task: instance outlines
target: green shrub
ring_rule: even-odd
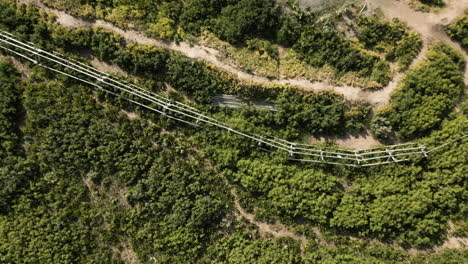
[[[419,33],[410,32],[408,27],[397,19],[391,22],[384,21],[378,16],[375,15],[371,17],[360,17],[359,24],[361,28],[357,38],[368,48],[377,50],[385,53],[387,59],[392,60],[396,60],[400,69],[402,70],[409,66],[412,61],[419,53],[423,45],[421,37]]]
[[[465,14],[465,15],[461,17],[455,22],[448,26],[448,34],[454,39],[460,42],[462,46],[465,50],[468,50],[468,14]]]
[[[316,28],[309,28],[302,33],[301,37],[293,47],[301,57],[301,59],[313,66],[320,67],[329,64],[334,67],[338,75],[350,72],[357,72],[361,77],[370,76],[376,63],[380,60],[378,57],[368,55],[352,47],[349,41],[345,40],[334,32],[329,31],[325,32]],[[386,78],[380,79],[385,80]]]
[[[247,36],[260,35],[267,36],[272,31],[274,26],[277,24],[279,12],[275,2],[266,0],[240,0],[234,5],[229,5],[222,9],[220,16],[216,20],[216,24],[214,30],[221,39],[234,43],[239,43]]]
[[[451,48],[444,44],[439,43],[431,46],[428,54],[428,58],[414,69],[409,71],[403,80],[401,86],[392,96],[391,100],[392,108],[389,118],[393,127],[400,138],[406,139],[423,136],[428,132],[438,126],[445,117],[453,108],[463,92],[464,87],[463,80],[463,74],[464,62],[463,57]]]
[[[441,6],[445,5],[445,4],[444,0],[419,0],[420,2],[428,5],[437,6]]]
[[[423,44],[421,36],[417,33],[411,32],[412,33],[405,34],[401,40],[397,42],[397,45],[395,49],[394,54],[398,63],[400,70],[406,69],[410,65],[413,60],[420,52],[422,48]]]
[[[394,133],[392,125],[390,119],[391,109],[387,107],[387,108],[380,109],[375,115],[372,120],[371,123],[371,130],[374,136],[375,135],[378,139],[383,140],[388,140],[394,136]]]

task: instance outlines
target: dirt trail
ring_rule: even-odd
[[[266,78],[244,72],[232,65],[224,62],[219,59],[217,50],[198,45],[191,45],[185,42],[181,42],[180,44],[148,38],[138,31],[132,30],[123,30],[109,23],[102,20],[96,20],[90,21],[81,19],[51,8],[46,7],[38,0],[20,0],[20,2],[27,3],[33,3],[47,11],[55,14],[60,24],[66,27],[73,28],[98,26],[115,32],[123,36],[128,41],[144,45],[153,45],[162,48],[178,51],[193,59],[201,59],[209,62],[218,68],[237,76],[240,80],[264,84],[270,83],[293,85],[309,90],[321,91],[322,90],[330,90],[344,95],[347,100],[366,100],[375,107],[379,107],[388,103],[392,92],[397,86],[404,74],[397,73],[392,82],[383,89],[376,91],[363,91],[360,87],[346,86],[335,86],[325,82],[314,82],[304,79],[288,79],[270,80]],[[389,19],[396,17],[403,21],[407,22],[409,26],[423,35],[424,39],[424,46],[423,50],[413,63],[413,65],[424,58],[427,50],[428,44],[435,40],[442,40],[459,50],[462,50],[458,44],[452,41],[445,33],[442,26],[450,23],[463,14],[463,10],[468,7],[468,0],[452,0],[449,6],[443,10],[438,14],[416,12],[408,7],[406,3],[390,0],[367,0],[370,8],[375,8],[380,7]],[[468,82],[468,71],[465,71],[465,82]],[[466,59],[468,60],[467,54],[462,51]]]
[[[234,205],[240,216],[247,220],[258,228],[261,236],[264,237],[267,232],[275,238],[282,237],[290,237],[300,242],[301,252],[303,252],[304,246],[308,244],[308,240],[306,237],[295,234],[288,229],[288,227],[280,223],[270,224],[262,222],[256,221],[253,214],[248,213],[240,206],[237,195],[234,189],[231,189],[230,192],[233,197]],[[394,245],[399,249],[407,252],[411,255],[415,255],[433,250],[439,252],[445,249],[466,249],[468,246],[468,239],[461,237],[455,237],[450,234],[444,242],[444,243],[431,249],[424,250],[413,248],[406,249],[400,246]],[[325,245],[331,247],[335,246],[324,240],[320,231],[318,228],[314,228],[313,230],[321,245]],[[450,229],[449,233],[454,231],[453,224],[449,221]],[[378,240],[371,240],[372,243],[381,244],[382,242]],[[355,239],[363,239],[361,238],[351,237]]]
[[[37,0],[20,0],[24,3],[33,3],[47,11],[56,15],[58,23],[65,27],[71,28],[90,27],[98,26],[115,32],[121,35],[128,41],[144,45],[153,45],[162,48],[178,51],[190,58],[204,60],[225,71],[232,74],[241,80],[251,82],[263,84],[278,84],[298,86],[307,90],[321,91],[324,90],[334,91],[343,95],[348,100],[366,100],[375,107],[379,107],[388,103],[391,93],[396,87],[398,82],[401,78],[401,74],[397,74],[395,81],[390,83],[387,87],[377,91],[363,91],[360,87],[346,86],[335,86],[326,82],[314,82],[304,79],[285,79],[273,80],[244,72],[232,65],[224,62],[219,59],[217,50],[198,45],[191,45],[185,42],[181,42],[180,44],[148,38],[138,31],[132,30],[123,30],[109,23],[102,20],[94,20],[90,21],[81,19],[70,15],[58,10],[47,7]]]
[[[231,194],[234,199],[234,205],[240,215],[251,223],[258,227],[261,236],[264,237],[266,233],[270,233],[274,238],[283,237],[290,237],[295,240],[300,242],[301,251],[303,251],[304,247],[307,243],[307,238],[295,234],[291,231],[284,225],[280,223],[270,224],[262,222],[256,221],[253,214],[248,213],[240,206],[237,195],[234,189],[231,189]],[[320,234],[316,234],[318,238]]]
[[[19,72],[24,79],[29,79],[31,75],[32,71],[32,69],[25,64],[19,61],[19,60],[12,56],[6,56],[0,55],[0,60],[11,60],[11,61],[13,65]]]
[[[418,61],[425,57],[429,44],[435,41],[442,41],[461,52],[464,57],[465,61],[468,61],[467,53],[463,50],[459,44],[451,40],[446,33],[444,28],[451,23],[464,14],[464,10],[468,8],[468,0],[451,0],[446,8],[442,9],[440,13],[426,13],[418,12],[410,8],[406,1],[384,0],[366,0],[370,9],[380,8],[388,19],[397,18],[405,22],[415,31],[421,33],[424,42],[424,46],[423,50],[415,61]],[[468,66],[465,70],[465,83],[468,83]]]
[[[244,72],[234,66],[219,59],[217,50],[198,45],[191,45],[185,42],[178,44],[149,38],[136,30],[123,30],[103,20],[86,20],[75,17],[61,11],[47,7],[38,0],[19,0],[24,3],[32,3],[57,16],[57,20],[62,26],[70,28],[91,27],[98,26],[115,32],[123,36],[127,41],[145,45],[152,45],[162,48],[178,51],[191,58],[204,60],[244,81],[262,84],[280,84],[296,86],[307,90],[320,91],[324,90],[333,91],[343,95],[348,100],[364,100],[370,103],[375,109],[388,104],[392,93],[397,87],[405,73],[397,73],[387,86],[377,91],[363,91],[360,87],[346,86],[335,86],[326,82],[314,82],[304,79],[286,79],[272,80]],[[366,0],[370,9],[381,8],[389,20],[396,17],[405,22],[414,30],[423,34],[424,45],[422,50],[410,67],[423,60],[426,56],[429,44],[436,40],[442,40],[463,53],[464,57],[468,61],[466,54],[457,43],[453,42],[445,33],[442,25],[446,25],[452,22],[464,13],[464,9],[468,8],[468,0],[451,0],[450,5],[437,14],[417,12],[408,7],[407,3],[393,0]],[[348,147],[365,148],[378,144],[372,137],[366,136],[357,138],[350,137],[336,141],[337,144]],[[111,66],[100,63],[94,62],[95,66],[108,70]],[[468,83],[468,66],[465,72],[465,83]],[[123,73],[116,68],[111,70]]]
[[[449,226],[448,235],[446,241],[441,245],[435,248],[435,252],[439,252],[445,249],[467,249],[468,247],[468,238],[464,237],[457,237],[453,236],[454,232],[456,231],[454,223],[452,221],[448,221]]]

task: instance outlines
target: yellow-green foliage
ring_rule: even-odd
[[[132,6],[123,5],[112,9],[108,9],[108,13],[104,18],[117,26],[121,28],[127,28],[131,22],[138,19],[142,17],[142,15],[139,11],[134,9]]]
[[[250,41],[255,41],[264,43],[270,46],[269,51],[264,47],[256,46],[250,46],[253,48],[245,47],[236,47],[218,38],[213,34],[207,31],[205,31],[201,39],[201,43],[207,46],[215,49],[219,51],[221,57],[223,57],[235,65],[239,67],[244,71],[254,73],[258,75],[273,78],[279,78],[278,59],[271,50],[278,49],[276,45],[272,45],[268,41],[255,39]]]
[[[394,92],[391,99],[391,110],[388,117],[399,137],[406,139],[425,135],[425,134],[438,126],[445,119],[447,114],[451,111],[462,94],[464,89],[463,76],[465,64],[463,57],[457,51],[443,43],[437,43],[430,47],[427,59],[411,70],[407,74],[403,80],[399,89]]]
[[[371,49],[379,53],[389,61],[395,61],[398,65],[399,69],[403,70],[407,68],[420,51],[422,47],[422,40],[420,34],[414,32],[410,32],[408,26],[397,19],[395,19],[391,22],[385,21],[378,15],[376,14],[370,17],[360,17],[359,22],[360,27],[358,37],[360,41],[366,48]]]
[[[303,78],[312,81],[326,80],[330,81],[334,79],[333,69],[328,65],[321,68],[314,67],[307,64],[298,58],[297,53],[292,49],[284,49],[280,54],[280,71],[282,74],[283,78]]]
[[[448,34],[454,39],[460,42],[463,48],[466,50],[468,49],[468,10],[465,10],[465,15],[461,17],[455,22],[448,26]]]
[[[440,10],[440,9],[444,7],[447,0],[410,0],[409,4],[411,8],[421,12],[436,12]]]
[[[254,73],[261,76],[272,78],[295,79],[305,79],[311,81],[326,81],[340,85],[349,85],[361,87],[366,89],[380,87],[382,85],[374,81],[369,78],[357,76],[357,74],[352,72],[346,73],[339,77],[335,76],[333,68],[328,65],[319,68],[311,66],[298,58],[297,54],[293,49],[280,47],[278,49],[278,59],[270,53],[266,52],[265,48],[253,49],[248,47],[236,47],[219,39],[212,33],[205,31],[200,43],[220,51],[220,56],[245,71]]]

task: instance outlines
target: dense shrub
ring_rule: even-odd
[[[460,18],[455,22],[448,26],[448,34],[454,39],[460,42],[463,48],[466,50],[468,49],[468,14],[466,14]]]
[[[423,136],[428,132],[438,126],[445,117],[453,108],[464,90],[463,77],[464,61],[462,56],[451,48],[441,43],[432,46],[429,51],[427,60],[423,62],[414,69],[409,71],[403,80],[400,88],[393,94],[391,99],[392,109],[389,118],[398,136],[405,139]]]
[[[444,0],[418,0],[421,2],[428,5],[439,6],[443,6],[445,4]]]
[[[277,102],[278,107],[278,111],[274,117],[277,124],[283,127],[290,127],[310,133],[314,135],[325,134],[333,134],[338,132],[343,127],[345,110],[346,108],[341,96],[333,93],[323,93],[306,95],[303,97],[293,92],[285,92]]]
[[[427,247],[443,241],[448,227],[447,220],[463,212],[466,201],[466,162],[465,143],[459,141],[429,155],[428,159],[417,159],[400,164],[362,169],[346,168],[288,161],[285,154],[261,152],[245,138],[211,129],[195,129],[174,123],[117,100],[107,100],[68,79],[37,68],[33,69],[34,82],[19,90],[19,76],[9,65],[2,69],[13,77],[0,84],[0,102],[8,109],[26,109],[21,146],[26,147],[22,158],[8,152],[8,164],[0,166],[1,202],[11,208],[0,213],[0,263],[28,262],[33,263],[119,263],[129,256],[146,263],[201,263],[224,262],[251,263],[391,263],[409,261],[416,263],[450,261],[458,264],[465,256],[463,250],[451,250],[412,257],[391,246],[365,241],[379,239],[410,247]],[[213,93],[229,90],[252,96],[262,93],[278,104],[278,113],[248,109],[232,110],[234,118],[241,122],[280,131],[289,128],[315,133],[333,133],[350,123],[363,121],[367,105],[346,105],[341,96],[331,93],[308,94],[273,88],[262,90],[258,87],[240,85],[201,64],[177,55],[146,46],[124,46],[118,38],[103,30],[75,31],[47,27],[51,21],[41,16],[40,28],[33,23],[2,25],[26,39],[43,37],[41,45],[52,50],[58,46],[65,50],[72,43],[84,46],[105,59],[113,58],[126,71],[157,81],[166,81],[202,102]],[[463,90],[463,59],[448,47],[439,44],[432,47],[427,61],[408,74],[402,86],[392,98],[392,109],[385,116],[400,134],[424,135],[438,127],[443,128],[421,141],[430,148],[466,134],[465,103],[461,112],[446,116]],[[261,239],[257,228],[232,210],[234,202],[228,192],[231,187],[238,191],[239,202],[247,211],[262,212],[262,219],[277,220],[310,232],[308,241],[295,242],[287,238]],[[8,111],[0,124],[6,127],[18,122]],[[0,5],[0,12],[10,13],[11,8]],[[27,10],[32,20],[40,14]],[[419,118],[428,127],[418,126]],[[448,106],[439,108],[439,100]]]
[[[405,69],[410,65],[413,60],[420,52],[422,48],[423,44],[421,36],[417,33],[412,32],[412,33],[405,34],[401,40],[397,42],[394,53],[395,58],[398,63],[400,70]]]
[[[188,32],[195,34],[199,34],[202,27],[206,27],[212,25],[212,21],[218,16],[224,6],[226,6],[229,1],[203,0],[190,0],[185,3],[180,19],[181,21],[181,26]]]
[[[359,25],[362,27],[360,31],[358,36],[359,40],[363,42],[367,46],[371,48],[375,47],[379,42],[383,42],[394,43],[402,39],[406,31],[406,27],[402,23],[397,20],[393,22],[394,23],[380,20],[378,16],[369,17],[361,16],[359,19]]]
[[[0,61],[0,166],[3,159],[10,155],[18,153],[18,146],[19,140],[17,127],[21,105],[20,104],[20,92],[21,87],[18,85],[20,82],[19,74],[12,64],[6,61]]]
[[[377,113],[372,120],[371,125],[371,130],[375,137],[376,136],[378,139],[383,140],[387,140],[391,138],[393,136],[394,132],[392,127],[391,122],[389,119],[390,111],[392,110],[388,109],[383,109],[378,112]]]
[[[277,41],[281,44],[289,47],[296,43],[299,39],[301,35],[301,24],[296,17],[292,16],[282,16],[280,21],[280,25],[277,34]]]
[[[247,36],[261,35],[265,36],[274,29],[272,28],[277,25],[278,15],[278,9],[274,1],[262,0],[241,0],[235,5],[230,5],[224,8],[223,9],[220,16],[216,20],[215,32],[217,33],[219,37],[232,43],[240,42]]]
[[[22,91],[22,87],[19,73],[9,61],[0,60],[0,184],[0,213],[6,212],[11,207],[13,198],[20,192],[23,187],[27,186],[29,180],[33,175],[34,161],[26,160],[22,157],[23,151],[20,146],[20,133],[19,128],[21,117],[20,112],[22,107],[21,102],[20,95]]]
[[[379,58],[365,54],[351,46],[350,42],[344,39],[335,33],[330,31],[326,32],[316,28],[310,28],[303,32],[298,42],[292,47],[300,54],[302,59],[313,66],[320,67],[329,64],[336,68],[337,74],[343,74],[347,72],[356,72],[361,76],[370,76],[376,63],[379,61]],[[379,77],[381,81],[388,79]]]
[[[358,36],[359,40],[368,48],[384,52],[387,59],[394,60],[398,63],[400,69],[404,69],[409,66],[412,61],[420,51],[423,43],[421,37],[418,33],[410,32],[408,27],[397,19],[391,22],[384,21],[376,15],[369,17],[361,16],[359,20],[360,30]]]

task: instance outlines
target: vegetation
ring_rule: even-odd
[[[410,2],[410,6],[416,10],[418,11],[425,12],[434,12],[442,8],[446,5],[447,1],[443,0],[413,0],[411,1]]]
[[[361,27],[359,35],[359,40],[367,47],[384,53],[385,57],[390,60],[394,60],[398,63],[399,69],[406,69],[412,61],[419,53],[422,47],[422,41],[421,36],[416,33],[408,31],[408,27],[396,19],[392,22],[383,21],[376,15],[369,17],[360,17],[359,23]]]
[[[451,48],[444,44],[439,43],[430,47],[427,59],[415,68],[409,71],[404,78],[400,88],[392,95],[391,102],[391,108],[380,112],[376,115],[374,123],[381,128],[383,126],[378,124],[389,124],[396,133],[399,138],[408,139],[419,137],[426,134],[430,131],[439,126],[443,119],[451,112],[463,93],[464,87],[463,79],[465,64],[463,57]],[[385,137],[382,133],[380,128],[375,127],[375,134]]]
[[[456,21],[450,25],[449,24],[448,29],[447,31],[450,36],[455,40],[461,43],[462,47],[466,50],[468,50],[468,15],[465,10],[465,15],[461,17]]]
[[[363,236],[394,240],[404,245],[427,246],[444,238],[447,217],[459,214],[464,197],[463,178],[464,155],[462,146],[453,145],[445,152],[432,156],[431,160],[365,170],[352,170],[286,162],[281,156],[259,152],[244,140],[219,131],[198,130],[178,125],[174,133],[163,132],[162,126],[172,126],[158,116],[152,116],[153,125],[148,125],[144,119],[131,121],[117,108],[104,102],[96,103],[90,90],[69,82],[48,82],[46,73],[38,69],[33,70],[36,82],[24,85],[23,106],[28,114],[23,128],[24,148],[29,165],[16,168],[31,185],[21,185],[15,196],[3,195],[10,208],[0,216],[1,230],[7,230],[0,238],[2,262],[108,262],[122,259],[124,249],[143,261],[150,261],[154,257],[160,262],[194,262],[207,263],[228,261],[242,263],[261,262],[295,263],[328,261],[387,262],[409,260],[408,255],[385,246],[380,248],[333,234],[332,230],[343,230]],[[326,239],[336,243],[336,249],[315,244],[313,233],[301,259],[297,241],[285,239],[265,240],[254,229],[233,216],[223,175],[235,186],[246,209],[258,211],[262,208],[265,219],[279,219],[294,226],[297,219],[306,227],[318,225],[330,230]],[[425,139],[428,144],[447,141],[463,134],[467,116],[454,115],[451,120],[444,121],[442,130]],[[354,190],[341,191],[343,180],[354,181]],[[459,259],[461,253],[455,252],[445,258]],[[129,108],[144,117],[150,115],[137,109]],[[224,171],[220,174],[211,165]]]
[[[217,18],[215,28],[215,32],[223,39],[233,43],[242,41],[247,35],[258,35],[267,33],[272,31],[274,26],[277,24],[278,14],[278,8],[275,2],[263,0],[241,0],[234,5],[230,5],[222,9],[220,17]]]
[[[19,142],[19,137],[17,129],[17,121],[20,116],[20,108],[19,87],[17,87],[19,80],[19,75],[15,68],[9,63],[3,61],[0,65],[0,83],[1,87],[0,94],[0,137],[0,157],[2,160],[11,155],[16,154],[17,145]]]
[[[2,183],[0,187],[0,212],[7,212],[11,206],[10,202],[20,191],[25,186],[27,186],[29,178],[32,177],[32,170],[34,170],[34,162],[24,159],[23,154],[19,147],[21,136],[18,128],[21,117],[21,103],[20,94],[22,89],[19,74],[9,61],[0,61],[0,154],[0,182]]]
[[[443,0],[418,0],[421,2],[428,5],[441,6],[443,6],[445,4]]]
[[[279,78],[280,57],[274,55],[278,53],[277,44],[292,48],[300,55],[298,58],[310,66],[320,68],[326,65],[332,67],[335,73],[333,79],[342,80],[346,74],[354,77],[351,82],[366,88],[377,88],[385,86],[390,81],[391,73],[388,63],[364,49],[355,47],[351,41],[329,27],[335,27],[339,20],[339,16],[331,21],[317,22],[319,14],[303,11],[290,4],[286,6],[267,0],[225,0],[221,1],[205,0],[176,1],[162,0],[142,1],[131,3],[124,1],[99,2],[93,1],[83,1],[79,4],[69,0],[45,0],[44,3],[76,15],[105,19],[123,28],[128,27],[130,21],[132,26],[142,30],[153,37],[178,41],[183,40],[192,41],[213,33],[212,40],[227,41],[227,44],[215,43],[217,48],[247,72],[253,72],[271,78]],[[386,48],[387,61],[396,61],[401,69],[405,69],[419,52],[422,46],[420,36],[414,33],[410,33],[408,28],[399,22],[391,23],[381,21],[377,16],[369,18],[363,16],[354,18],[362,21],[358,24],[360,40],[369,48],[368,41],[380,39],[378,50]],[[248,50],[260,53],[260,56],[248,54]],[[253,57],[255,61],[245,61],[245,57]],[[285,75],[291,75],[295,72],[286,70]],[[369,32],[376,32],[373,40]],[[338,47],[336,51],[325,46]],[[295,73],[295,77],[304,77]],[[209,41],[204,44],[215,44]],[[321,45],[314,45],[315,41]],[[235,45],[227,50],[230,45]]]
[[[196,257],[210,237],[213,229],[226,213],[226,192],[219,176],[203,169],[203,164],[198,157],[189,163],[185,162],[187,156],[195,157],[186,142],[179,146],[171,135],[160,133],[159,129],[149,127],[144,123],[128,121],[117,109],[111,107],[107,110],[97,105],[92,98],[89,89],[67,84],[47,82],[28,86],[25,92],[25,107],[29,115],[23,131],[29,157],[34,158],[39,169],[34,173],[35,182],[20,196],[9,214],[2,216],[2,230],[9,230],[2,235],[2,262],[16,262],[21,259],[27,262],[107,262],[111,255],[110,249],[98,245],[98,240],[116,246],[120,236],[132,235],[131,246],[138,252],[151,252],[165,248],[161,258],[174,261]],[[98,195],[109,201],[105,208],[91,207],[93,199],[100,199],[93,194],[95,186],[101,186],[102,190]],[[114,184],[126,189],[124,198],[110,192]],[[27,168],[20,167],[20,173],[27,173]],[[16,247],[23,247],[22,253],[15,251]],[[47,251],[56,243],[55,251]]]
[[[367,105],[347,103],[343,101],[342,97],[330,92],[313,93],[301,92],[295,92],[290,88],[278,86],[274,87],[264,87],[244,84],[233,78],[212,68],[201,62],[196,62],[178,54],[150,46],[141,46],[133,44],[126,44],[123,38],[119,35],[99,28],[87,29],[69,30],[53,24],[53,20],[44,16],[33,9],[27,10],[19,10],[33,20],[20,26],[15,22],[3,25],[12,32],[23,30],[28,33],[23,33],[24,38],[34,40],[41,39],[40,44],[47,49],[58,47],[70,53],[86,50],[99,59],[119,66],[129,73],[145,78],[150,89],[156,92],[163,90],[166,82],[177,89],[179,93],[202,105],[214,114],[222,110],[211,107],[211,98],[218,93],[235,94],[243,98],[256,98],[275,103],[278,107],[278,111],[266,114],[262,111],[254,110],[242,110],[230,115],[243,120],[258,124],[256,132],[266,132],[270,134],[290,138],[299,138],[305,133],[315,135],[330,133],[339,133],[346,128],[357,131],[365,129],[368,121],[367,114],[370,110]],[[245,126],[233,120],[234,124],[238,123],[239,127],[248,130],[251,126]],[[231,112],[223,109],[219,117],[229,119],[223,112]],[[263,45],[263,43],[251,41],[249,46]]]
[[[264,0],[191,0],[187,1],[175,0],[149,0],[133,2],[129,1],[96,1],[86,0],[79,2],[71,0],[44,0],[44,4],[65,10],[72,14],[89,18],[98,18],[107,20],[123,28],[127,28],[129,23],[148,32],[152,35],[166,39],[177,39],[183,37],[183,31],[198,36],[204,28],[209,28],[216,32],[221,38],[233,42],[239,42],[249,37],[261,35],[266,36],[272,32],[279,18],[279,9],[275,2]]]
[[[82,86],[74,80],[53,73],[23,61],[29,77],[20,75],[10,61],[0,60],[0,231],[0,263],[123,263],[132,261],[147,263],[463,263],[467,250],[446,249],[436,253],[425,249],[442,243],[447,237],[449,221],[453,221],[458,235],[463,236],[466,223],[466,141],[458,141],[430,154],[428,158],[416,158],[404,163],[371,168],[352,168],[287,161],[286,154],[265,152],[244,138],[218,130],[198,129],[174,122],[133,105]],[[2,0],[0,4],[0,27],[50,50],[60,50],[76,58],[83,52],[117,65],[136,77],[131,81],[156,92],[164,92],[166,83],[177,89],[173,96],[184,99],[216,117],[244,130],[296,139],[305,135],[335,134],[347,129],[361,130],[367,126],[369,106],[359,102],[345,102],[341,96],[330,92],[308,93],[282,87],[262,87],[241,83],[203,63],[192,61],[178,54],[152,47],[125,43],[121,36],[98,28],[69,30],[56,25],[52,17],[30,6],[26,7]],[[392,98],[391,106],[378,114],[371,124],[377,135],[414,139],[430,148],[460,137],[466,133],[468,104],[461,102],[459,111],[452,111],[463,92],[463,58],[446,45],[438,44],[431,47],[427,59],[407,74],[402,85]],[[328,49],[313,49],[311,55],[304,50],[303,58],[317,64],[313,57],[317,56],[343,70],[365,71],[383,79],[370,65],[385,72],[386,63],[343,40],[341,36],[317,31],[312,36],[325,43],[339,44],[338,52],[349,51],[351,57],[342,61],[327,58]],[[154,13],[156,7],[183,13],[179,2],[139,1],[134,5],[124,1],[82,1],[90,14],[112,12],[113,17],[128,16],[137,19],[139,14],[115,10],[132,10],[133,6],[146,7]],[[253,108],[219,109],[210,105],[211,96],[217,93],[230,93],[246,98],[259,98],[275,103],[278,111],[260,111]],[[233,202],[237,202],[259,221],[271,223],[279,220],[303,240],[265,233],[238,214]],[[188,1],[211,8],[193,10],[212,12],[199,14],[206,19],[184,20],[206,28],[224,6],[235,6],[236,1]],[[248,41],[252,48],[262,48],[274,54],[263,41]],[[178,18],[158,9],[156,19],[163,17],[179,22]],[[54,1],[69,7],[80,7],[76,1]],[[420,248],[422,252],[414,256],[407,253],[407,248]],[[238,201],[233,201],[232,190],[237,193]],[[309,37],[302,35],[301,40],[307,43]],[[234,15],[234,10],[223,15]]]
[[[367,76],[372,73],[372,69],[379,59],[379,58],[363,54],[351,46],[349,42],[343,39],[333,32],[324,32],[317,29],[311,29],[302,33],[301,37],[293,48],[298,51],[308,63],[314,66],[321,67],[328,63],[336,68],[338,74],[351,71],[359,72],[360,76]],[[334,54],[331,57],[330,54]]]

